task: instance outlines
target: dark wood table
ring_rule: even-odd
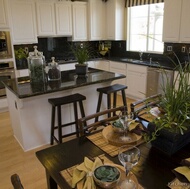
[[[59,172],[74,165],[81,163],[84,159],[84,155],[85,156],[95,157],[101,154],[105,154],[101,149],[96,146],[86,138],[77,138],[70,141],[57,145],[48,148],[40,151],[36,152],[36,156],[45,168],[46,172],[47,181],[48,189],[57,189],[57,185],[64,189],[68,189],[70,188]],[[168,156],[147,144],[143,144],[139,146],[141,153],[141,157],[139,163],[132,170],[138,179],[139,183],[146,189],[161,189],[168,188],[167,186],[175,177],[171,170],[178,166],[179,166],[182,159],[190,157],[190,145],[185,147],[177,153],[172,156]],[[108,155],[105,155],[115,163],[120,164],[117,156],[113,158]]]

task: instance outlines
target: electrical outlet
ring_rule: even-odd
[[[28,47],[25,47],[24,49],[26,54],[30,53],[29,52]]]
[[[172,51],[172,46],[167,46],[167,51]]]
[[[187,47],[182,47],[182,48],[181,52],[185,52],[186,48]]]

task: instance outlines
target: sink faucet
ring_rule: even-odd
[[[150,57],[150,66],[152,63],[152,57]]]

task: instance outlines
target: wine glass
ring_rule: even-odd
[[[129,128],[130,123],[132,122],[133,118],[134,117],[132,113],[128,113],[127,109],[125,107],[124,110],[120,112],[119,117],[119,119],[121,123],[123,126],[123,131],[124,135],[120,138],[124,141],[131,141],[131,137],[129,136],[127,136],[127,132]]]
[[[137,187],[134,181],[130,179],[130,172],[134,165],[135,166],[137,164],[140,158],[140,150],[136,147],[132,145],[124,145],[119,148],[118,157],[119,160],[124,167],[126,172],[127,179],[121,182],[120,187],[122,189],[126,188],[133,189],[137,188]]]

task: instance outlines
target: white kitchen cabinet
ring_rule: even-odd
[[[122,74],[126,76],[126,78],[120,79],[112,82],[112,84],[119,84],[126,85],[127,77],[127,65],[126,63],[122,63],[113,61],[110,61],[110,72],[112,72]],[[127,90],[129,89],[126,89],[125,92],[127,95]]]
[[[104,40],[105,38],[105,17],[106,3],[102,1],[93,0],[89,0],[88,3],[88,7],[89,21],[89,25],[88,30],[89,28],[89,39],[90,41],[99,40]]]
[[[180,27],[181,9],[181,6],[182,0],[165,0],[164,3],[164,12],[163,29],[163,41],[166,42],[177,42],[179,41]]]
[[[18,70],[14,71],[16,72],[16,77],[22,77],[29,76],[29,72],[28,69],[20,69],[22,70]]]
[[[75,69],[75,66],[76,62],[72,63],[59,64],[60,68],[61,71],[65,71]]]
[[[0,113],[3,112],[7,112],[8,110],[8,105],[7,98],[3,97],[1,97],[0,100]]]
[[[0,26],[1,30],[3,28],[8,28],[9,26],[8,20],[7,7],[7,1],[5,0],[0,0]]]
[[[163,34],[163,41],[166,42],[189,43],[190,41],[190,32],[189,34],[190,28],[190,24],[188,20],[189,20],[190,16],[189,8],[190,6],[190,1],[188,0],[165,0],[164,4],[164,15]]]
[[[35,2],[32,0],[12,0],[10,1],[9,2],[10,14],[11,20],[10,18],[11,24],[13,41],[13,44],[24,44],[37,43],[36,24],[35,6]]]
[[[127,83],[128,89],[125,91],[127,92],[126,94],[130,97],[137,98],[141,99],[146,97],[147,81],[147,66],[136,65],[132,64],[127,64]]]
[[[72,8],[73,24],[73,31],[72,40],[75,41],[86,41],[88,40],[87,27],[87,3],[85,2],[75,2],[72,4]]]
[[[100,61],[96,61],[96,68],[99,69],[107,71],[110,71],[110,61],[104,60],[98,60]]]
[[[125,4],[125,0],[112,0],[106,2],[106,38],[109,40],[124,40],[125,38],[125,10],[126,12]]]
[[[182,8],[181,19],[180,34],[180,42],[183,43],[189,43],[190,41],[190,21],[189,23],[190,15],[190,10],[189,12],[190,5],[190,1],[188,0],[183,0],[182,3]]]
[[[41,36],[56,35],[55,24],[55,14],[54,5],[54,1],[37,1],[36,4],[37,17],[38,35]]]
[[[56,34],[58,35],[71,36],[72,34],[72,20],[71,7],[71,3],[69,2],[64,2],[60,1],[60,2],[55,3],[56,22]]]

